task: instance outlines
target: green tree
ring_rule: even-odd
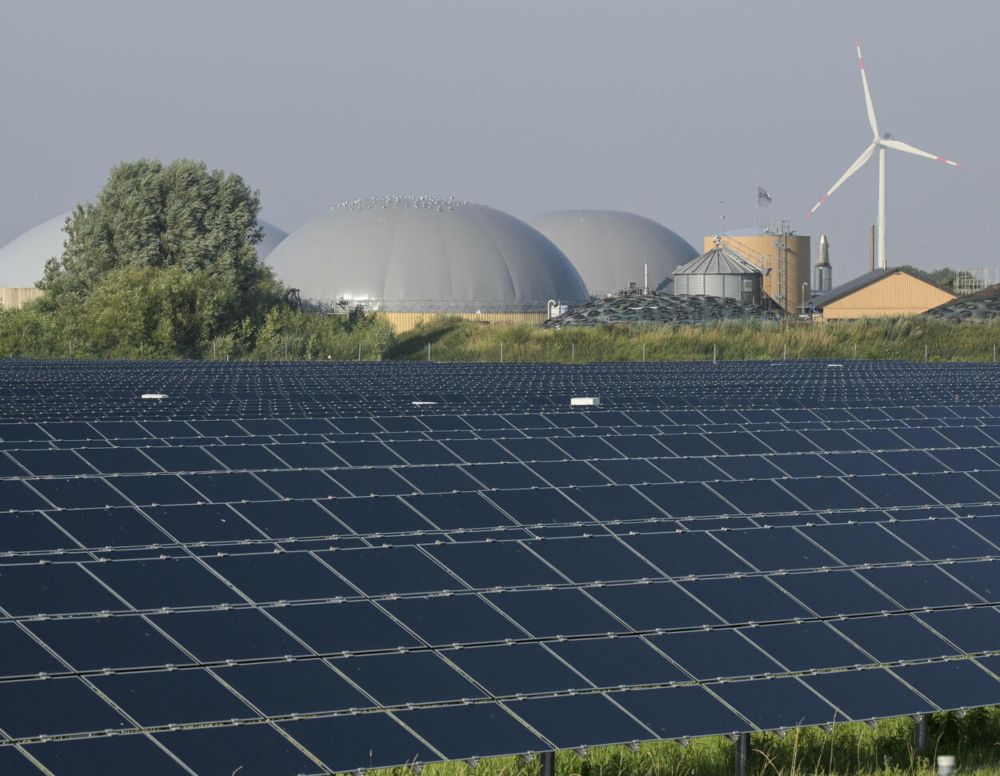
[[[260,207],[259,193],[249,188],[240,176],[210,169],[202,162],[181,159],[168,164],[146,159],[116,165],[94,202],[76,207],[65,228],[68,235],[64,255],[50,260],[39,286],[46,291],[44,306],[51,310],[84,305],[102,286],[104,298],[111,293],[105,284],[113,274],[120,282],[119,296],[135,289],[161,299],[165,290],[152,292],[155,283],[148,271],[169,270],[172,284],[187,278],[176,290],[196,293],[197,311],[186,325],[171,316],[165,324],[175,329],[168,339],[183,343],[181,352],[191,353],[198,343],[229,334],[248,317],[255,326],[262,322],[266,312],[281,300],[284,291],[257,257],[256,246],[263,235],[256,221]],[[137,316],[137,305],[116,298]],[[198,331],[193,345],[188,333],[181,332]],[[197,280],[198,289],[191,289],[191,280]]]

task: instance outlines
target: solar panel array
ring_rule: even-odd
[[[1000,373],[988,366],[927,366],[851,363],[530,366],[403,364],[69,364],[14,361],[0,370],[0,773],[327,773],[396,765],[871,719],[1000,703],[1000,406],[994,402]],[[574,395],[601,396],[601,407],[570,412]],[[165,400],[139,400],[144,392],[163,392]]]

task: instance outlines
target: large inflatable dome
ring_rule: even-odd
[[[668,289],[674,269],[696,257],[699,252],[680,236],[658,222],[636,214],[610,210],[567,210],[551,212],[532,218],[528,222],[558,246],[578,270],[591,294],[598,296],[626,289],[633,283],[642,288],[644,281],[644,265],[648,265],[650,289],[658,290]]]
[[[32,287],[42,276],[48,259],[62,254],[66,237],[63,227],[71,213],[64,213],[42,223],[19,236],[0,249],[0,287]],[[263,238],[257,246],[258,256],[263,260],[288,234],[272,224],[259,219],[258,223],[263,231]]]
[[[390,197],[354,201],[337,206],[294,231],[271,253],[270,262],[280,280],[299,291],[301,299],[323,305],[356,304],[388,312],[498,312],[544,310],[549,299],[575,304],[589,298],[584,283],[565,255],[543,235],[515,217],[483,205],[447,199]]]

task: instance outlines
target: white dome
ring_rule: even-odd
[[[610,210],[569,210],[551,212],[532,218],[527,221],[555,243],[567,256],[581,275],[591,295],[601,295],[628,288],[630,281],[641,287],[644,281],[644,265],[648,264],[650,289],[663,290],[670,283],[674,269],[698,256],[697,250],[676,233],[656,221],[636,214]]]
[[[66,235],[62,230],[69,212],[48,220],[25,232],[0,249],[0,287],[11,287],[24,288],[33,287],[37,281],[41,279],[48,259],[62,254]]]
[[[303,300],[326,304],[343,301],[361,303],[373,308],[398,311],[493,311],[542,310],[550,298],[574,303],[587,300],[585,284],[564,254],[544,236],[515,217],[482,205],[451,200],[394,197],[361,200],[341,205],[296,229],[273,253],[270,262],[280,280],[287,286],[298,289]]]
[[[0,249],[0,287],[33,287],[42,277],[48,259],[62,254],[66,237],[63,226],[72,213],[64,213],[42,223],[19,236]],[[270,253],[287,235],[283,230],[258,218],[258,224],[263,231],[263,238],[257,246],[258,255],[263,261]]]

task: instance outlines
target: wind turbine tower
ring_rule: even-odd
[[[881,269],[886,269],[886,160],[887,150],[895,150],[935,160],[954,167],[961,167],[957,162],[927,152],[893,138],[890,133],[880,134],[871,96],[859,39],[855,44],[859,63],[868,119],[873,135],[873,141],[810,211],[810,216],[847,180],[867,163],[870,158],[878,151],[879,176],[878,181],[878,209],[876,225],[877,231],[877,266]]]

